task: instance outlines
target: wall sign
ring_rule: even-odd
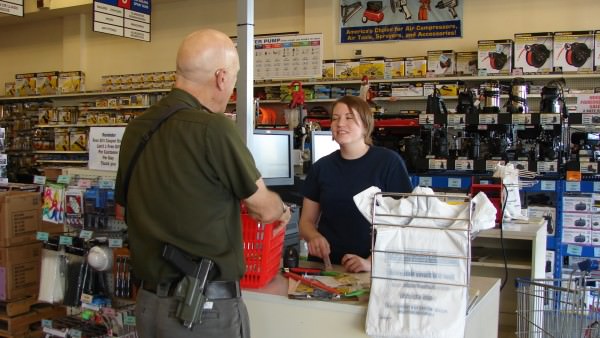
[[[125,127],[91,127],[89,135],[89,160],[88,165],[89,169],[112,171],[117,171],[118,167],[118,163],[120,146]]]
[[[149,42],[151,38],[150,27],[151,29],[151,0],[94,0],[93,19],[93,31],[103,33]]]
[[[301,35],[280,35],[255,37],[254,42],[254,76],[255,80],[286,79],[311,78],[318,78],[322,77],[322,62],[323,58],[322,39],[322,34],[305,34]]]
[[[3,0],[1,1],[0,2],[0,13],[4,13],[10,15],[23,17],[24,15],[24,9],[23,0]]]
[[[463,1],[453,0],[438,0],[434,1],[426,0],[413,1],[401,0],[372,1],[368,0],[340,0],[340,17],[339,22],[341,43],[347,43],[370,42],[421,39],[462,37]]]

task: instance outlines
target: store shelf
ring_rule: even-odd
[[[136,109],[146,109],[150,107],[151,106],[145,105],[139,105],[135,106],[133,105],[131,106],[120,106],[92,107],[79,107],[80,110],[117,110]]]
[[[81,164],[86,164],[89,162],[86,160],[39,160],[39,159],[35,161],[39,163],[62,163]]]
[[[86,154],[89,152],[87,151],[62,151],[44,150],[36,150],[38,151],[33,151],[33,153],[38,154]]]
[[[168,92],[172,89],[168,88],[160,89],[142,89],[136,90],[114,91],[91,91],[72,93],[52,95],[43,95],[21,96],[12,97],[4,96],[0,96],[0,102],[23,101],[33,101],[70,98],[97,97],[98,96],[113,96],[124,95],[139,94],[162,93]]]
[[[46,125],[35,125],[35,128],[59,128],[88,127],[106,127],[123,126],[127,126],[127,123],[109,123],[107,124],[68,124]]]

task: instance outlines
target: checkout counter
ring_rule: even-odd
[[[288,299],[288,280],[279,273],[271,282],[261,289],[243,289],[243,298],[246,304],[250,315],[251,333],[253,337],[268,338],[304,338],[308,337],[327,338],[341,337],[346,338],[363,338],[368,337],[365,332],[365,324],[368,302],[301,300]],[[495,278],[472,276],[469,293],[472,301],[467,317],[465,334],[465,338],[493,338],[498,336],[498,316],[500,280]]]

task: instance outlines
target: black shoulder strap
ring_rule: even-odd
[[[159,128],[163,123],[178,111],[186,107],[187,106],[181,105],[172,106],[166,111],[163,114],[160,118],[156,120],[150,129],[144,134],[133,155],[130,163],[125,175],[123,183],[124,185],[124,196],[125,204],[127,204],[128,190],[130,180],[135,166],[142,152],[152,136]]]

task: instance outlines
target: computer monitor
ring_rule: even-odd
[[[292,160],[293,142],[293,131],[283,130],[255,129],[253,135],[252,146],[251,150],[257,167],[261,173],[263,179],[266,185],[272,186],[283,185],[294,185],[294,165]]]
[[[332,133],[331,131],[312,131],[311,134],[311,162],[314,163],[319,159],[324,156],[328,155],[336,150],[340,148],[338,143],[333,140]]]

